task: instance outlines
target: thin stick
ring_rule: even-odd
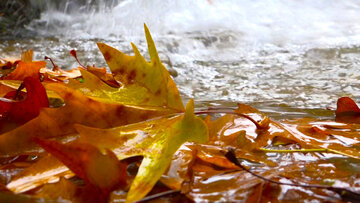
[[[249,120],[253,123],[255,124],[258,129],[263,129],[263,128],[259,123],[249,116],[245,114],[235,112],[234,110],[224,109],[208,109],[210,110],[199,111],[195,112],[196,115],[201,114],[219,113],[223,113],[237,115],[245,118]]]
[[[235,153],[233,148],[229,148],[225,155],[226,158],[233,163],[245,171],[258,178],[268,182],[280,185],[286,185],[296,187],[310,188],[325,189],[330,190],[339,194],[342,199],[342,200],[346,201],[355,202],[359,202],[360,200],[360,193],[354,192],[345,188],[327,186],[323,185],[308,185],[300,184],[288,183],[284,183],[266,178],[251,171],[242,165],[240,163],[237,158],[236,159]]]
[[[284,150],[272,149],[260,148],[260,150],[266,152],[283,153],[291,153],[300,152],[304,153],[311,152],[331,153],[338,154],[352,158],[356,159],[360,159],[360,157],[351,155],[349,154],[344,153],[340,151],[335,150],[327,148],[311,149],[298,149]]]
[[[137,203],[141,203],[153,200],[159,198],[166,196],[171,195],[178,193],[180,193],[180,190],[171,190],[163,192],[148,196],[138,201],[135,202]]]

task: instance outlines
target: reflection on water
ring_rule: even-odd
[[[43,13],[41,19],[34,22],[27,27],[38,34],[31,39],[19,39],[12,41],[1,41],[0,46],[1,57],[18,55],[24,49],[35,49],[37,58],[41,59],[46,55],[52,57],[60,66],[68,68],[78,66],[68,52],[73,48],[77,49],[79,58],[84,63],[105,67],[105,63],[94,42],[100,41],[107,43],[127,53],[131,52],[130,41],[138,45],[141,52],[146,55],[146,45],[142,29],[143,22],[147,23],[154,37],[161,58],[169,68],[176,70],[177,74],[175,80],[185,100],[192,97],[205,105],[212,101],[235,101],[256,104],[262,109],[274,106],[305,108],[319,108],[334,107],[338,96],[351,96],[356,100],[360,99],[360,72],[358,71],[360,51],[360,25],[356,23],[360,18],[358,1],[271,1],[227,1],[207,0],[191,1],[130,0],[121,2],[116,6],[106,6],[84,12],[73,12],[55,9],[49,6],[49,10]],[[75,6],[72,10],[81,9]]]

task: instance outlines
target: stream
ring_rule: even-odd
[[[360,101],[360,23],[360,1],[354,0],[345,1],[327,0],[312,1],[308,0],[273,1],[231,0],[132,0],[99,2],[95,4],[78,5],[74,0],[63,1],[62,6],[55,6],[49,1],[45,1],[46,7],[40,18],[31,22],[26,28],[32,35],[28,38],[22,38],[0,41],[0,57],[18,57],[23,50],[33,49],[37,60],[43,60],[45,55],[51,57],[61,68],[68,69],[77,67],[76,60],[68,53],[72,49],[76,49],[80,61],[84,64],[100,66],[107,66],[95,42],[104,42],[128,54],[132,53],[130,43],[134,42],[147,59],[147,48],[143,28],[143,23],[147,24],[155,41],[161,59],[172,72],[174,79],[185,101],[193,97],[200,107],[221,105],[232,106],[237,102],[250,104],[275,117],[281,118],[285,117],[310,116],[329,118],[333,114],[325,108],[335,109],[338,97],[350,96],[356,101]]]

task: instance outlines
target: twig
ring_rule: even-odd
[[[196,115],[201,114],[219,113],[223,113],[237,115],[245,118],[249,120],[253,123],[255,124],[258,129],[264,129],[264,127],[259,124],[259,123],[249,116],[245,114],[235,112],[233,109],[227,108],[223,108],[225,109],[211,109],[200,111],[195,112]]]
[[[159,198],[166,196],[175,194],[180,193],[180,190],[171,190],[163,192],[148,196],[138,201],[135,202],[137,203],[141,203],[153,200]]]
[[[313,149],[292,149],[288,150],[288,149],[283,150],[273,149],[260,148],[260,150],[266,152],[283,153],[288,153],[303,152],[301,153],[314,152],[331,153],[338,154],[349,157],[349,158],[360,159],[360,157],[351,155],[349,154],[344,153],[340,151],[335,150],[327,148]]]
[[[229,148],[225,155],[226,158],[233,163],[245,171],[258,178],[268,182],[280,185],[286,185],[296,187],[310,188],[325,189],[330,190],[340,195],[341,199],[345,201],[354,202],[360,202],[360,193],[354,192],[345,188],[336,187],[321,185],[308,185],[300,184],[288,183],[284,183],[266,178],[251,171],[242,165],[240,163],[236,157],[235,153],[233,148]]]

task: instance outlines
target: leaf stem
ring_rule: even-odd
[[[347,154],[337,150],[327,148],[311,149],[284,149],[286,150],[272,149],[260,148],[260,150],[266,152],[283,153],[290,153],[301,152],[303,153],[314,152],[331,153],[338,154],[352,158],[356,159],[360,159],[360,157]]]
[[[284,153],[290,153],[301,152],[305,153],[310,152],[331,152],[327,149],[321,149],[323,148],[317,149],[272,149],[260,148],[261,151],[267,152]]]
[[[200,111],[195,112],[196,115],[201,114],[219,113],[231,114],[241,116],[239,117],[243,117],[249,120],[259,129],[263,129],[263,128],[259,123],[249,116],[245,114],[235,112],[234,109],[230,108],[224,108],[222,109],[211,109]]]

